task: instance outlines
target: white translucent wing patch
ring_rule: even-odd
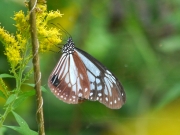
[[[83,62],[86,68],[90,84],[90,91],[89,100],[96,101],[98,101],[102,103],[108,107],[112,109],[118,109],[125,103],[126,97],[124,90],[122,86],[115,76],[109,71],[108,71],[106,67],[104,67],[101,63],[91,56],[85,52],[77,48],[75,48],[79,56]]]
[[[74,53],[70,54],[63,53],[58,63],[53,71],[50,76],[48,80],[48,85],[51,90],[53,94],[61,100],[67,103],[76,104],[82,99],[88,99],[90,91],[89,83],[87,73],[86,75],[86,70],[84,65],[76,53],[75,51]]]

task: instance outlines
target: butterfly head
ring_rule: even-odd
[[[73,41],[71,37],[69,37],[66,44],[63,46],[62,53],[71,54],[74,52],[75,46]]]

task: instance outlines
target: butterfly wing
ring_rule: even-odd
[[[86,68],[90,84],[90,91],[89,100],[95,101],[99,101],[100,102],[106,106],[112,109],[119,109],[124,104],[126,100],[126,96],[123,88],[121,84],[115,76],[109,71],[108,71],[106,67],[105,67],[98,61],[87,53],[77,48],[75,48],[76,51],[79,56],[83,62]]]
[[[86,69],[84,65],[79,57],[76,52],[74,52],[71,54],[63,53],[60,59],[55,68],[51,74],[48,80],[48,85],[53,94],[58,98],[63,101],[67,103],[74,104],[76,104],[85,98],[86,99],[88,99],[90,91],[90,85],[88,79],[88,77],[86,73]]]

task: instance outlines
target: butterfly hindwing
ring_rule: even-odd
[[[122,86],[115,76],[105,67],[98,61],[94,58],[85,52],[77,48],[74,49],[78,52],[78,54],[79,56],[83,62],[86,68],[90,84],[90,91],[89,100],[96,101],[98,101],[102,103],[108,107],[112,109],[118,109],[125,103],[126,97],[124,90]]]

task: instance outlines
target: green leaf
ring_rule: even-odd
[[[0,90],[0,97],[4,98],[5,100],[6,98],[6,97],[4,93]]]
[[[21,127],[13,126],[4,126],[10,128],[18,132],[23,135],[38,135],[38,133],[30,129],[28,125],[25,120],[16,113],[14,112],[12,112],[17,122],[20,126]]]
[[[0,74],[0,78],[13,78],[15,77],[9,74]]]
[[[29,90],[31,91],[27,91],[20,95],[13,105],[13,108],[17,108],[21,103],[29,97],[35,95],[35,91],[33,90]]]
[[[5,106],[9,104],[13,101],[15,100],[16,96],[16,94],[12,94],[7,100],[5,104]]]
[[[26,83],[22,83],[24,84],[34,88],[35,86],[35,84]],[[43,86],[41,86],[41,90],[44,92],[48,92],[48,90]]]
[[[27,83],[22,83],[24,84],[34,88],[35,86],[35,84]]]
[[[44,92],[50,92],[43,86],[41,86],[41,90]]]

